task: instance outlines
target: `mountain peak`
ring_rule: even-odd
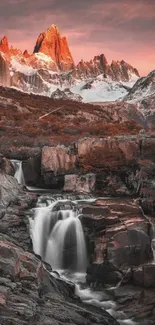
[[[52,58],[52,59],[56,64],[59,70],[63,71],[67,71],[73,69],[74,65],[74,63],[68,44],[66,37],[61,37],[60,33],[56,25],[51,25],[46,31],[41,33],[38,37],[34,50],[34,54],[40,52]]]
[[[23,56],[26,58],[28,58],[30,55],[26,49],[23,53]]]
[[[53,24],[46,30],[48,31],[52,31],[52,30],[59,34],[60,34],[58,27],[54,24]]]
[[[8,38],[5,36],[0,40],[0,51],[1,51],[8,54],[9,52]]]

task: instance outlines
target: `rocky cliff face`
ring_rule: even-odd
[[[3,54],[0,54],[0,85],[6,86],[9,87],[10,85],[11,78],[10,75],[9,66],[9,62],[4,58]]]
[[[140,78],[131,89],[130,89],[128,94],[124,97],[124,101],[130,102],[133,103],[138,103],[139,108],[147,120],[150,127],[154,127],[155,115],[155,70],[151,72],[145,77]]]
[[[0,51],[2,51],[4,53],[8,54],[9,53],[9,49],[8,40],[6,36],[5,36],[1,39],[0,44]]]
[[[52,59],[57,65],[59,70],[62,71],[66,71],[70,70],[74,68],[74,62],[70,51],[68,45],[66,37],[61,37],[60,33],[58,29],[55,25],[52,25],[51,27],[47,29],[48,30],[40,34],[38,38],[34,49],[34,53],[36,53],[40,52],[52,58]]]
[[[83,60],[79,62],[74,73],[77,77],[81,77],[86,78],[90,77],[90,78],[98,76],[98,75],[103,74],[105,78],[110,77],[112,80],[116,81],[120,81],[120,80],[125,82],[130,80],[131,76],[135,76],[139,77],[139,74],[137,70],[130,65],[124,61],[114,61],[113,60],[111,64],[109,64],[104,54],[100,54],[102,55],[95,56],[94,59],[88,62],[84,62]]]
[[[1,209],[0,216],[1,220],[0,227],[0,315],[0,323],[7,325],[11,324],[14,325],[18,324],[23,325],[29,324],[33,325],[50,324],[65,324],[69,321],[71,325],[86,324],[120,325],[107,312],[94,307],[90,308],[86,304],[84,305],[74,293],[75,289],[73,283],[67,283],[54,274],[50,266],[40,260],[39,256],[35,256],[32,251],[28,218],[26,215],[26,211],[35,204],[36,199],[36,195],[26,193],[13,177],[5,174],[6,169],[2,169],[0,173],[0,205]],[[1,161],[0,168],[2,168]]]

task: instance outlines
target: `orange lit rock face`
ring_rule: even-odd
[[[104,54],[100,54],[102,55],[95,56],[94,59],[89,61],[90,62],[85,62],[82,60],[78,63],[77,68],[74,73],[74,74],[77,78],[82,76],[83,78],[90,77],[95,77],[99,75],[100,74],[104,74],[104,78],[109,77],[113,80],[118,81],[128,81],[131,75],[133,74],[139,77],[139,74],[137,70],[130,65],[124,61],[114,61],[113,60],[111,64],[108,64],[108,62]]]
[[[82,60],[75,66],[68,44],[66,37],[61,37],[60,33],[58,29],[55,25],[51,25],[46,31],[40,34],[37,40],[33,53],[29,53],[26,49],[22,54],[22,51],[16,48],[9,46],[7,37],[5,35],[0,42],[0,52],[2,56],[7,62],[14,71],[19,72],[21,78],[20,67],[24,66],[38,70],[43,69],[57,73],[56,79],[63,79],[58,81],[57,85],[61,85],[65,81],[63,75],[57,72],[69,72],[66,79],[69,85],[74,84],[75,79],[86,80],[90,78],[92,79],[97,77],[100,75],[104,76],[104,79],[108,77],[114,81],[129,81],[131,75],[139,77],[138,71],[124,61],[113,61],[109,64],[104,54],[96,56],[88,62]],[[46,81],[51,83],[55,78],[54,74],[51,81],[51,76],[49,73],[49,78],[46,78]],[[13,81],[16,85],[17,74],[16,74]],[[0,69],[4,70],[4,66],[2,66],[2,59]],[[4,80],[3,76],[2,78]],[[24,80],[25,83],[25,77]]]
[[[52,58],[56,63],[58,67],[61,71],[66,71],[74,68],[74,62],[70,51],[68,45],[66,37],[61,37],[59,31],[55,25],[53,25],[45,32],[40,34],[37,40],[36,45],[34,49],[34,53],[36,53],[40,52]]]
[[[0,44],[0,51],[2,51],[4,53],[9,54],[9,49],[8,40],[6,36],[5,36],[1,39]]]
[[[30,55],[26,49],[23,53],[23,55],[25,58],[29,58],[30,56]]]
[[[9,47],[8,39],[5,35],[0,41],[0,52],[3,52],[7,58],[8,60],[10,57],[11,56],[23,55],[22,54],[21,50],[18,49],[13,47],[14,46]]]

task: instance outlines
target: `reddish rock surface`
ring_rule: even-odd
[[[5,35],[0,42],[0,51],[4,53],[7,58],[11,60],[13,58],[17,60],[21,64],[25,66],[31,67],[35,69],[39,69],[44,68],[48,70],[64,72],[68,71],[69,73],[65,78],[68,86],[74,82],[75,78],[82,79],[89,79],[95,78],[99,75],[102,74],[105,78],[109,77],[113,80],[118,81],[129,81],[130,76],[134,75],[140,77],[138,71],[130,65],[124,61],[113,61],[109,64],[104,54],[96,56],[88,62],[81,60],[76,67],[73,58],[70,51],[66,37],[62,37],[58,29],[55,25],[51,25],[47,30],[39,35],[35,45],[33,54],[29,54],[26,49],[22,54],[21,50],[17,49],[13,47],[9,47],[8,40]],[[63,77],[56,76],[59,80],[59,85],[61,85],[61,80]],[[21,84],[19,82],[19,88],[23,89]],[[50,83],[50,80],[47,81]]]
[[[74,62],[70,51],[68,45],[66,37],[61,37],[61,36],[58,29],[55,25],[53,25],[43,33],[40,34],[37,40],[36,45],[34,49],[34,53],[36,53],[40,52],[52,58],[56,63],[58,67],[61,71],[66,71],[74,68]]]
[[[0,44],[0,51],[2,51],[4,53],[9,55],[9,49],[8,40],[6,36],[5,36],[1,39]]]
[[[23,55],[25,58],[29,58],[30,56],[30,55],[26,49],[23,53]]]
[[[113,267],[120,271],[124,271],[133,266],[139,265],[152,260],[153,257],[151,247],[151,241],[149,237],[149,222],[143,215],[138,205],[138,200],[136,201],[129,199],[124,199],[117,198],[113,199],[100,199],[92,206],[88,206],[82,209],[83,217],[81,218],[89,243],[89,247],[93,247],[90,253],[90,262],[93,264],[98,264],[110,262]],[[103,274],[103,284],[104,282],[104,272]],[[94,282],[98,279],[94,277]]]
[[[85,78],[95,77],[101,74],[103,74],[105,78],[109,77],[113,80],[118,81],[129,81],[130,77],[132,74],[138,77],[139,77],[139,74],[137,70],[130,65],[124,61],[114,61],[113,60],[111,64],[109,64],[104,54],[103,54],[96,56],[91,60],[88,62],[81,60],[78,64],[75,71],[73,73],[76,77],[80,77]]]
[[[44,147],[42,151],[42,159],[41,163],[42,169],[45,173],[52,172],[56,175],[65,174],[69,172],[70,173],[76,169],[75,162],[76,164],[76,156],[70,154],[69,150],[66,147],[62,146],[59,146],[55,147]]]

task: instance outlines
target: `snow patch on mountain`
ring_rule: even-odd
[[[134,83],[138,78],[134,78],[132,79],[128,82],[119,82],[113,81],[109,78],[104,78],[104,76],[103,75],[99,75],[96,79],[86,82],[82,81],[82,82],[78,81],[71,87],[71,91],[76,94],[78,94],[82,97],[84,102],[113,101],[123,98],[124,96],[128,94],[128,92],[133,85]]]
[[[17,71],[26,75],[33,75],[38,71],[30,66],[23,64],[20,63],[18,59],[19,58],[13,57],[12,56],[11,63],[11,71],[13,72]]]
[[[135,103],[140,102],[144,99],[154,94],[155,94],[155,70],[151,71],[146,77],[139,78],[127,95],[124,98],[125,101],[129,101]]]
[[[131,88],[138,78],[135,74],[130,73],[130,79],[128,82],[116,81],[113,80],[109,77],[105,78],[103,74],[98,75],[97,77],[89,78],[76,78],[72,72],[72,71],[67,72],[63,72],[54,71],[48,68],[34,68],[26,64],[21,64],[17,57],[12,57],[11,62],[11,69],[10,73],[12,78],[13,86],[21,88],[28,92],[36,93],[44,95],[52,98],[54,92],[59,88],[60,92],[56,91],[56,98],[67,98],[80,101],[87,102],[96,102],[115,101],[123,98],[127,95]],[[35,54],[35,58],[39,60],[39,62],[44,62],[48,65],[54,61],[48,56],[40,52]],[[16,79],[18,76],[14,78],[13,74],[17,72],[24,74],[22,75],[17,85]],[[67,88],[69,91],[65,92]]]
[[[33,55],[38,59],[44,61],[48,63],[49,62],[54,62],[52,58],[45,54],[40,52],[36,53]]]

